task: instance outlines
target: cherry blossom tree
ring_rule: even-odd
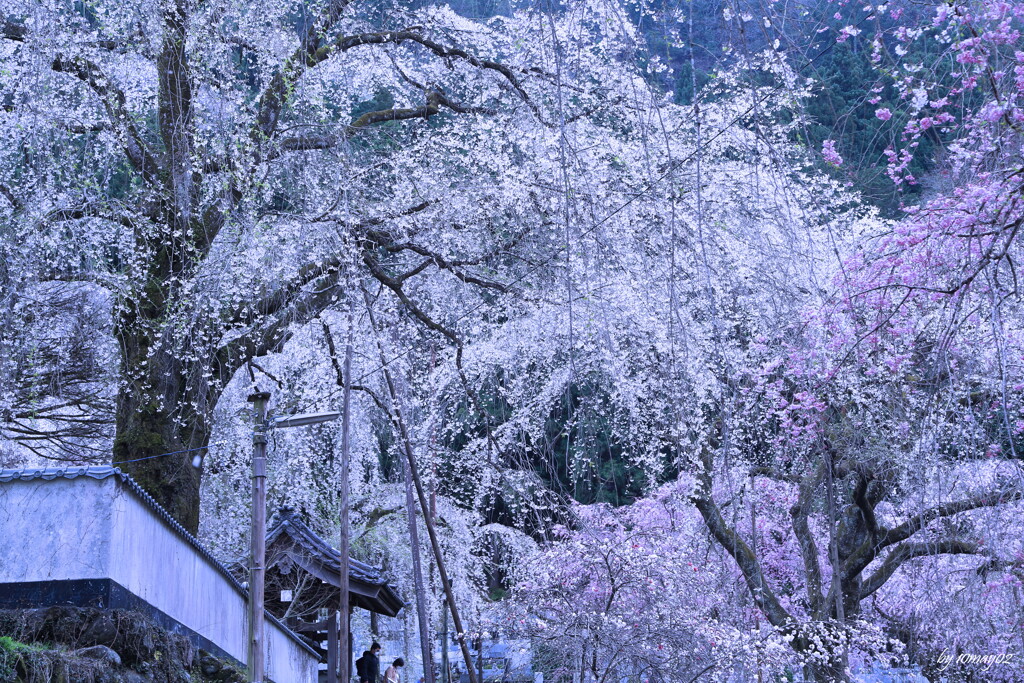
[[[524,241],[542,251],[548,239],[544,182],[559,124],[610,111],[637,76],[611,59],[619,38],[604,39],[601,18],[616,14],[615,4],[590,3],[567,21],[591,26],[574,53],[572,71],[551,71],[552,40],[566,30],[561,21],[541,22],[526,14],[477,23],[429,4],[417,10],[347,2],[281,3],[195,3],[183,1],[47,6],[9,2],[3,7],[4,96],[11,106],[4,116],[4,209],[30,280],[86,280],[103,286],[114,297],[113,333],[120,356],[113,455],[188,529],[198,527],[199,471],[191,466],[192,453],[209,445],[212,411],[231,376],[250,359],[280,348],[293,329],[338,302],[359,278],[370,278],[402,301],[412,315],[452,345],[456,339],[430,309],[465,286],[492,293],[506,290],[493,269],[514,278],[512,256]],[[440,275],[448,290],[432,305],[410,296],[418,281]]]
[[[843,680],[857,656],[855,641],[883,627],[934,652],[959,646],[907,621],[908,610],[886,610],[885,599],[900,601],[899,586],[928,575],[937,591],[964,570],[984,578],[991,609],[978,604],[960,613],[967,630],[986,631],[992,615],[1014,613],[1019,603],[1018,544],[989,527],[997,517],[1013,529],[1022,493],[1017,457],[1021,406],[1014,392],[1020,381],[1019,301],[1014,276],[1018,195],[1012,188],[1019,159],[1013,118],[985,117],[992,104],[984,99],[966,124],[958,147],[972,172],[943,198],[932,200],[896,224],[841,209],[842,201],[814,190],[802,195],[799,182],[751,164],[756,203],[769,215],[781,207],[765,198],[784,196],[790,201],[777,215],[808,220],[809,243],[835,251],[834,261],[810,249],[794,255],[793,231],[756,241],[748,215],[728,213],[744,204],[715,169],[734,175],[735,145],[719,158],[697,129],[690,138],[700,143],[691,204],[668,217],[697,228],[691,247],[695,266],[680,283],[673,242],[640,268],[588,272],[588,294],[572,304],[593,331],[553,326],[556,314],[520,322],[480,349],[481,377],[489,373],[508,405],[493,438],[479,438],[474,447],[530,455],[546,438],[539,420],[576,388],[590,400],[571,402],[575,413],[565,429],[582,441],[588,421],[604,424],[605,436],[654,474],[671,465],[696,477],[692,500],[710,536],[735,562],[758,613],[789,642],[806,675],[817,680]],[[766,544],[747,528],[748,510],[737,515],[739,492],[766,479],[789,488],[790,503],[769,527],[790,541],[791,576],[778,576]],[[1014,8],[1000,5],[980,11],[996,28],[984,35],[997,46],[1012,45]],[[981,162],[1003,164],[1001,173],[979,176],[988,198],[982,202],[975,175]],[[785,158],[783,141],[764,144],[754,118],[754,144]],[[784,272],[786,279],[745,288],[751,270],[759,276]],[[827,160],[838,167],[843,160],[826,144]],[[981,120],[1007,128],[975,132]],[[667,302],[662,316],[638,313]],[[1012,681],[1017,669],[1005,668],[995,674]],[[604,642],[603,666],[615,663]],[[1003,152],[984,144],[1005,139]],[[814,209],[829,217],[815,226]],[[771,112],[756,95],[746,99]]]
[[[809,141],[812,54],[792,61],[774,32],[795,10],[733,3],[721,17],[740,35],[700,82],[692,48],[686,97],[660,89],[678,75],[644,46],[638,25],[659,20],[667,43],[694,39],[693,17],[672,8],[598,0],[522,8],[472,21],[444,6],[341,2],[139,2],[67,6],[4,4],[0,189],[5,261],[1,275],[4,366],[17,381],[1,396],[5,431],[76,446],[112,438],[114,456],[181,520],[226,554],[242,547],[249,422],[244,397],[256,386],[273,388],[278,413],[336,409],[339,369],[331,333],[354,338],[353,515],[357,550],[409,586],[412,562],[405,540],[400,445],[383,368],[397,378],[404,413],[471,629],[507,629],[531,638],[555,679],[603,682],[634,675],[670,681],[767,675],[839,682],[879,661],[907,662],[937,677],[946,651],[1020,655],[1024,320],[1016,273],[1020,251],[1024,54],[1019,51],[1022,4],[984,0],[941,5],[836,3],[834,21],[804,38],[868,54],[876,69],[874,126],[890,141],[888,173],[897,186],[925,185],[886,220],[847,184],[855,159],[838,134]],[[336,523],[337,435],[325,427],[275,437],[270,500],[297,506],[328,530]],[[98,368],[65,396],[39,391],[77,352]],[[957,669],[978,680],[1018,680],[1019,664]],[[84,349],[67,329],[115,340]],[[107,404],[106,422],[82,422],[98,402]],[[495,583],[512,590],[507,604],[488,599]],[[52,297],[52,322],[29,302]],[[202,484],[191,455],[208,450]]]

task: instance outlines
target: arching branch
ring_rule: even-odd
[[[979,555],[983,554],[982,548],[973,543],[955,539],[948,539],[936,542],[908,543],[900,545],[888,554],[881,567],[865,580],[861,588],[860,595],[861,599],[868,597],[882,587],[900,567],[908,561],[916,558],[946,554],[970,554]]]
[[[933,521],[976,509],[1021,500],[1024,493],[1019,488],[989,491],[964,500],[933,507],[913,516],[903,523],[887,532],[878,544],[881,549],[907,539]]]
[[[257,119],[252,137],[258,141],[271,140],[276,133],[281,111],[288,98],[291,87],[306,71],[327,60],[335,54],[368,45],[400,44],[408,42],[418,44],[433,54],[444,59],[459,59],[479,69],[495,72],[527,103],[530,99],[519,77],[508,67],[496,61],[478,58],[464,49],[446,46],[421,34],[418,27],[411,27],[403,30],[375,32],[340,36],[327,45],[320,45],[319,41],[305,41],[288,59],[278,71],[261,97]],[[407,110],[384,110],[363,115],[370,118],[365,121],[358,119],[351,126],[357,128],[373,123],[376,116],[386,116],[385,112],[390,112],[392,117],[409,118],[426,117],[426,107]],[[435,97],[434,107],[442,104],[457,112],[464,113],[477,110],[453,102],[434,89],[428,93],[427,109],[432,106],[431,96]],[[394,118],[381,118],[377,120],[397,120]],[[326,144],[326,137],[321,144]]]
[[[920,531],[933,521],[973,510],[1021,500],[1024,493],[1018,488],[991,491],[962,500],[929,508],[911,517],[901,524],[887,531],[875,540],[870,538],[858,547],[844,562],[844,579],[849,581],[860,575],[882,550],[907,540]]]
[[[778,628],[786,628],[795,623],[794,619],[782,605],[771,588],[755,553],[736,531],[726,522],[712,496],[712,481],[711,474],[713,466],[711,452],[705,448],[701,453],[697,476],[700,490],[692,496],[692,501],[704,520],[705,526],[721,547],[733,557],[745,580],[755,603],[772,625]]]

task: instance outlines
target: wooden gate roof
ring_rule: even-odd
[[[280,508],[273,520],[266,537],[268,570],[275,570],[282,574],[289,574],[297,567],[334,589],[340,589],[340,553],[310,528],[293,508]],[[349,563],[350,605],[390,617],[396,617],[405,604],[394,587],[388,583],[380,569],[350,558]]]

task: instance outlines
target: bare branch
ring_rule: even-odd
[[[934,521],[938,519],[985,507],[1021,500],[1022,496],[1022,489],[1009,489],[984,493],[971,498],[930,508],[910,518],[898,526],[887,531],[877,540],[871,539],[860,545],[844,562],[844,580],[849,581],[861,573],[878,555],[881,550],[908,539]]]
[[[935,542],[921,543],[908,543],[900,545],[887,556],[881,567],[862,584],[860,595],[861,599],[868,597],[884,585],[898,568],[908,561],[915,558],[945,554],[982,554],[981,550],[976,544],[966,541],[955,539],[950,539]]]
[[[421,264],[417,272],[421,271],[423,266],[431,264],[435,265],[439,268],[450,272],[461,281],[482,287],[496,290],[506,294],[512,290],[509,286],[499,282],[481,277],[467,272],[460,266],[477,264],[483,259],[476,259],[469,261],[450,261],[440,254],[417,244],[409,243],[402,243],[387,247],[389,251],[395,252],[408,250],[423,256],[427,257],[427,261]],[[408,275],[401,277],[406,280]]]
[[[252,134],[255,140],[267,140],[274,136],[282,108],[287,100],[290,87],[308,68],[316,65],[321,59],[317,59],[317,55],[322,52],[321,41],[326,32],[340,19],[342,13],[349,4],[349,0],[332,0],[308,28],[301,40],[299,48],[289,57],[275,75],[260,99],[256,125]]]
[[[367,112],[337,132],[320,135],[299,135],[282,138],[276,147],[265,154],[264,159],[270,161],[278,158],[285,152],[333,149],[363,129],[379,123],[394,121],[418,119],[428,119],[440,112],[441,106],[462,114],[478,113],[493,114],[494,110],[482,107],[468,107],[453,101],[438,90],[427,90],[426,95],[426,102],[423,106],[412,108],[392,108]],[[206,165],[212,171],[220,170],[219,165]]]
[[[460,48],[445,46],[419,33],[417,26],[398,31],[372,32],[338,37],[330,45],[320,46],[319,41],[314,42],[306,41],[288,59],[275,76],[261,98],[253,137],[258,141],[271,139],[275,134],[282,109],[287,99],[290,88],[307,69],[314,67],[330,58],[333,54],[368,45],[401,44],[405,42],[412,42],[422,46],[437,56],[446,59],[460,59],[480,69],[492,71],[501,75],[523,101],[531,101],[519,78],[511,69],[493,60],[481,59]],[[474,110],[445,99],[444,103],[439,99],[432,103],[428,94],[427,108],[443,104],[455,111],[466,113]],[[411,110],[385,110],[400,118],[426,117],[425,110],[419,108]],[[357,128],[376,121],[368,121],[361,123],[358,119],[352,126]],[[382,118],[381,120],[397,120],[394,118]],[[434,90],[435,96],[444,96]]]
[[[907,539],[933,521],[983,507],[989,507],[1022,499],[1022,489],[1010,489],[987,492],[965,500],[937,506],[926,510],[912,517],[903,523],[887,532],[879,542],[879,548],[884,548]]]
[[[427,327],[443,335],[454,344],[461,347],[461,343],[454,331],[435,321],[420,308],[405,292],[400,281],[387,275],[377,260],[372,254],[364,253],[363,260],[374,277],[381,283],[393,291],[409,312]]]
[[[111,221],[132,229],[136,226],[127,215],[114,211],[108,206],[100,204],[86,204],[81,206],[57,209],[46,214],[43,223],[48,223],[79,220],[86,218],[99,218]]]
[[[799,484],[799,479],[780,470],[774,467],[768,466],[756,466],[751,468],[750,473],[750,477],[763,477],[777,481],[785,482],[795,484]]]
[[[877,539],[879,532],[879,528],[873,506],[868,499],[868,495],[869,479],[862,474],[859,474],[851,496],[861,513],[862,518],[873,540]]]

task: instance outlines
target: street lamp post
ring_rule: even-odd
[[[253,433],[252,493],[251,546],[249,573],[249,667],[251,680],[255,683],[263,683],[265,669],[264,600],[266,541],[266,453],[268,424],[266,418],[267,406],[270,396],[268,392],[258,392],[249,396],[248,401],[254,404],[255,422]]]
[[[266,649],[264,600],[266,549],[266,458],[267,432],[272,428],[286,428],[318,424],[335,420],[342,414],[338,412],[305,414],[267,419],[267,410],[270,394],[266,392],[258,392],[249,396],[248,401],[254,405],[255,421],[253,433],[253,503],[251,519],[251,549],[249,567],[249,676],[252,683],[263,683],[265,671],[265,653]],[[342,549],[341,562],[347,565],[347,549]]]

